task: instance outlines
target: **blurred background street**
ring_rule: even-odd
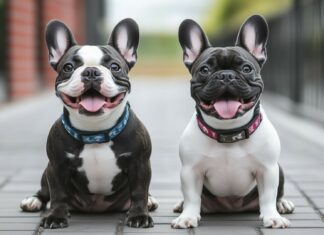
[[[324,74],[324,1],[318,0],[190,0],[184,1],[162,0],[66,0],[0,0],[0,88],[0,234],[129,234],[133,233],[146,234],[238,234],[257,235],[280,234],[324,234]],[[57,231],[39,230],[40,214],[22,213],[19,208],[20,200],[34,193],[39,187],[40,176],[47,163],[45,148],[47,135],[51,125],[61,114],[62,106],[54,93],[55,74],[48,64],[48,57],[43,35],[47,22],[52,19],[60,19],[70,27],[80,44],[103,44],[107,42],[109,33],[117,22],[128,17],[135,19],[139,25],[141,34],[138,52],[138,62],[129,74],[133,85],[130,100],[132,107],[149,130],[153,142],[152,165],[153,173],[151,191],[161,204],[154,214],[155,227],[151,229],[131,229],[123,225],[125,214],[110,214],[100,215],[72,214],[69,228]],[[204,216],[199,229],[173,230],[169,224],[176,215],[172,211],[172,207],[181,197],[179,171],[178,143],[182,132],[194,112],[194,104],[190,96],[190,76],[182,62],[182,52],[177,40],[177,29],[183,19],[192,18],[202,25],[214,46],[230,46],[234,44],[237,31],[242,22],[251,14],[263,14],[269,23],[270,35],[268,43],[268,60],[263,69],[265,88],[263,103],[266,111],[279,133],[282,144],[281,163],[286,174],[286,194],[296,205],[295,213],[286,217],[292,220],[292,227],[285,230],[263,229],[257,214],[236,214]]]

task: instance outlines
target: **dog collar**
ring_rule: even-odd
[[[68,118],[63,114],[61,117],[61,122],[64,128],[68,133],[71,136],[75,139],[85,144],[89,144],[100,143],[108,142],[110,141],[120,134],[125,128],[128,122],[129,118],[129,105],[127,102],[127,104],[124,111],[122,115],[117,122],[117,124],[111,128],[107,130],[101,131],[94,131],[96,132],[88,131],[83,131],[73,128]]]
[[[202,119],[201,114],[200,116],[198,111],[196,116],[198,125],[201,131],[206,135],[211,138],[216,140],[220,143],[233,143],[242,140],[247,139],[254,133],[261,123],[262,121],[262,114],[259,112],[255,115],[249,123],[241,127],[235,129],[227,130],[217,130],[211,127]]]

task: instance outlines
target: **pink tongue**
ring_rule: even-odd
[[[95,96],[97,97],[81,97],[81,101],[80,103],[87,111],[92,112],[96,112],[100,109],[102,108],[105,103],[105,101],[103,97],[99,97]]]
[[[214,103],[214,107],[217,112],[221,117],[225,119],[229,119],[233,118],[236,114],[241,104],[239,101],[231,100],[221,100]]]

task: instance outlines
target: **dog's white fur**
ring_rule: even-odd
[[[197,227],[200,219],[202,189],[203,185],[213,194],[220,197],[233,196],[243,197],[257,184],[259,193],[260,216],[263,220],[264,227],[288,227],[290,222],[279,214],[276,208],[276,204],[277,190],[279,182],[279,172],[278,161],[280,153],[280,142],[277,133],[261,106],[261,111],[263,120],[257,130],[248,139],[233,143],[219,143],[205,135],[198,127],[195,113],[181,136],[179,153],[182,165],[181,174],[181,179],[182,191],[184,198],[184,206],[183,211],[180,216],[172,221],[172,227],[179,228]],[[206,122],[216,129],[230,129],[245,125],[251,120],[251,116],[254,111],[253,109],[241,117],[227,121],[221,121],[211,117],[207,118],[204,116]]]
[[[121,171],[117,165],[115,155],[111,149],[113,142],[98,144],[85,144],[83,150],[79,156],[82,160],[83,163],[81,167],[78,168],[78,171],[85,172],[86,176],[89,181],[88,186],[89,191],[94,194],[109,195],[113,193],[112,188],[112,181],[117,174]]]
[[[32,196],[30,197],[28,197],[22,200],[20,204],[20,208],[21,208],[26,211],[35,212],[40,211],[42,207],[42,203],[38,197]]]

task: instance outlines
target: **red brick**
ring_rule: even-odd
[[[77,40],[82,43],[85,37],[84,30],[85,25],[84,18],[85,6],[83,0],[41,0],[42,14],[36,14],[39,7],[36,0],[11,0],[7,2],[7,17],[6,22],[8,26],[7,34],[8,38],[7,53],[8,59],[8,70],[10,93],[12,99],[18,99],[35,93],[39,88],[40,82],[37,78],[41,77],[44,81],[45,85],[49,86],[53,86],[56,76],[55,72],[48,63],[48,53],[44,39],[44,29],[50,19],[59,19],[65,22],[71,29],[74,33]],[[38,19],[39,15],[43,18]]]

